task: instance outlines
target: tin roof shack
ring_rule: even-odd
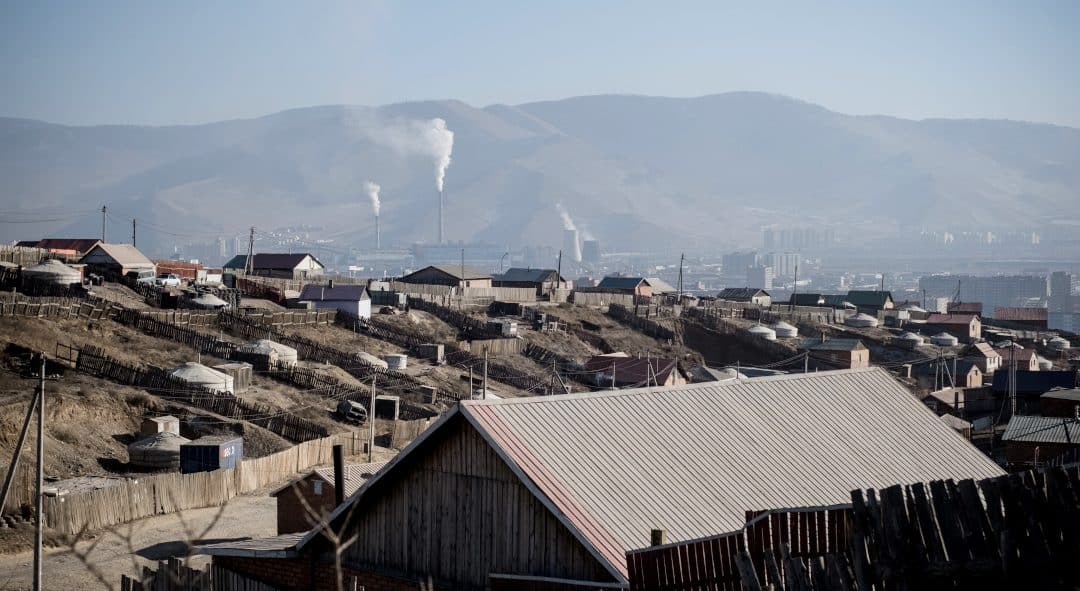
[[[824,363],[830,366],[846,369],[856,369],[869,367],[869,349],[858,339],[839,338],[824,340],[813,338],[806,338],[800,344],[797,350],[809,352],[810,359]]]
[[[633,277],[614,275],[609,276],[605,276],[593,290],[598,292],[607,293],[631,295],[645,297],[651,297],[653,294],[652,287],[644,277]]]
[[[1011,418],[1002,437],[1005,446],[1007,465],[1013,470],[1037,466],[1069,452],[1075,453],[1080,444],[1080,420],[1074,417],[1069,418],[1016,415]]]
[[[493,286],[491,275],[467,266],[441,264],[429,266],[402,277],[400,281],[404,283],[416,284],[435,285],[463,288],[489,288]]]
[[[982,324],[979,316],[972,314],[949,314],[933,313],[928,316],[922,328],[924,334],[935,334],[939,332],[946,332],[957,337],[961,342],[972,343],[982,338]]]
[[[983,386],[983,374],[977,364],[970,360],[955,360],[945,359],[940,362],[922,363],[916,366],[915,376],[921,388],[936,390],[947,386],[963,388],[977,388]]]
[[[1002,366],[1002,355],[989,344],[985,343],[977,343],[968,348],[963,354],[967,358],[971,359],[977,364],[984,375],[991,375]]]
[[[1016,307],[996,307],[994,311],[993,324],[997,326],[1022,330],[1044,331],[1048,330],[1048,308]]]
[[[990,388],[986,387],[970,388],[958,388],[947,388],[927,393],[922,400],[926,405],[939,414],[954,413],[965,418],[972,419],[996,412],[1000,407],[995,401],[994,396]]]
[[[214,366],[213,369],[233,377],[233,393],[239,393],[245,392],[250,386],[252,382],[253,370],[253,364],[245,362],[233,362]]]
[[[765,307],[771,306],[772,300],[771,296],[764,289],[750,288],[726,288],[718,294],[717,299],[722,300],[749,303]]]
[[[164,432],[171,433],[176,435],[180,435],[179,418],[169,415],[154,417],[144,419],[140,425],[139,435],[145,437]]]
[[[79,239],[67,238],[48,238],[39,240],[21,241],[15,245],[18,246],[42,249],[54,254],[75,258],[82,257],[97,245],[101,244],[101,240],[94,238]]]
[[[678,290],[674,287],[659,277],[645,277],[646,280],[652,288],[653,295],[662,296],[677,294]]]
[[[881,368],[812,373],[665,388],[462,402],[447,412],[332,514],[332,524],[357,540],[341,556],[348,573],[370,588],[396,576],[398,589],[414,588],[430,576],[439,589],[592,589],[628,585],[627,550],[650,546],[650,532],[662,523],[672,543],[742,528],[749,508],[820,506],[851,502],[851,490],[937,480],[998,477],[1005,472],[958,435]],[[316,588],[311,577],[332,573],[329,544],[316,528],[297,541],[281,538],[230,543],[228,550],[201,548],[196,551],[213,555],[214,564],[267,583],[296,588]],[[274,560],[257,558],[266,547],[275,547]]]
[[[568,283],[556,270],[552,269],[509,268],[505,273],[494,275],[492,281],[493,287],[535,288],[537,296],[545,296],[554,290],[564,289],[568,288]]]
[[[372,302],[365,286],[353,284],[337,285],[331,279],[326,285],[312,284],[305,285],[297,299],[301,302],[310,302],[317,309],[329,309],[338,310],[359,318],[366,319],[371,318],[371,308]]]
[[[207,436],[180,445],[180,467],[182,473],[190,473],[235,468],[243,457],[243,439],[237,436],[225,435]]]
[[[584,367],[585,371],[590,372],[597,385],[605,387],[640,387],[649,385],[670,386],[685,384],[686,380],[678,370],[675,359],[630,357],[622,354],[597,355],[588,360]]]
[[[894,309],[894,302],[890,291],[873,291],[851,290],[844,297],[844,301],[851,303],[861,312],[876,315],[878,311]]]
[[[79,260],[93,271],[103,274],[110,274],[117,277],[121,277],[131,272],[149,271],[156,274],[156,265],[131,244],[114,244],[98,243]]]
[[[822,293],[793,293],[789,299],[789,305],[799,306],[814,307],[825,306],[825,299]]]
[[[272,277],[296,280],[308,279],[322,276],[325,269],[324,265],[315,257],[309,253],[255,253],[252,260],[252,274],[258,276]],[[247,255],[236,255],[224,265],[224,270],[244,272],[247,266]]]
[[[1065,417],[1075,417],[1080,416],[1080,389],[1076,388],[1055,388],[1041,395],[1040,400],[1040,407],[1042,416]]]
[[[315,524],[309,516],[308,508],[317,515],[329,515],[335,508],[335,472],[333,467],[316,468],[304,476],[288,483],[271,492],[270,496],[276,498],[277,512],[277,531],[279,535],[307,531]],[[343,498],[349,498],[369,479],[384,466],[386,462],[354,464],[345,465],[344,478]]]

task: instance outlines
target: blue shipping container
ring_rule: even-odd
[[[180,446],[180,465],[182,473],[188,473],[208,471],[227,468],[235,468],[242,458],[243,448],[243,438],[234,436],[206,436]]]

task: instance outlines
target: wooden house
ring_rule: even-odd
[[[634,277],[615,275],[605,276],[596,287],[594,291],[607,293],[631,295],[645,297],[651,297],[653,293],[652,287],[644,277]]]
[[[739,302],[753,304],[760,306],[766,307],[770,306],[772,302],[771,297],[765,290],[756,288],[726,288],[718,294],[717,299],[722,300]]]
[[[156,265],[131,244],[116,244],[98,243],[89,250],[79,261],[95,272],[124,276],[128,273],[148,271],[152,273],[156,272]]]
[[[305,532],[313,526],[310,510],[317,516],[329,515],[336,507],[335,471],[333,467],[321,467],[313,470],[301,478],[292,481],[272,491],[269,495],[276,499],[277,507],[277,534]],[[370,478],[384,466],[385,462],[346,464],[344,472],[343,498],[350,497]]]
[[[497,287],[526,288],[535,289],[538,296],[544,296],[555,290],[566,289],[568,285],[566,280],[560,276],[555,269],[512,268],[503,273],[492,277],[492,286]]]
[[[491,275],[467,266],[447,264],[429,266],[402,277],[400,281],[404,283],[431,285],[438,285],[461,288],[488,288],[493,287]]]
[[[995,307],[993,320],[995,325],[1023,330],[1044,331],[1048,329],[1048,308],[1020,307]]]
[[[971,359],[977,364],[984,375],[991,375],[1002,366],[1002,357],[1000,353],[993,348],[990,344],[984,342],[972,345],[964,354]]]
[[[252,258],[250,274],[258,276],[270,277],[294,280],[301,280],[319,277],[323,275],[325,267],[317,258],[308,253],[255,253]],[[224,265],[224,271],[243,272],[247,269],[247,255],[236,255]]]
[[[39,240],[21,241],[15,244],[17,246],[42,249],[47,251],[52,254],[76,258],[81,257],[88,253],[94,247],[102,243],[101,240],[88,238],[84,239],[54,238],[48,238]]]
[[[808,351],[811,360],[823,362],[829,366],[845,369],[856,369],[869,367],[869,350],[859,339],[837,338],[825,340],[810,338],[803,340],[797,348],[801,351]]]
[[[890,291],[878,291],[850,290],[844,298],[844,301],[853,305],[861,312],[873,315],[882,310],[890,310],[894,308],[894,302]]]
[[[364,285],[350,284],[335,284],[333,280],[329,280],[326,285],[318,284],[311,284],[305,285],[298,298],[299,302],[309,302],[317,309],[330,309],[339,310],[356,317],[367,319],[371,317],[371,299]]]
[[[663,386],[685,385],[686,381],[678,370],[676,360],[655,357],[649,358],[633,357],[615,354],[594,356],[585,363],[584,370],[591,373],[597,385],[607,387],[640,387],[649,384]]]
[[[1004,472],[981,452],[962,439],[882,368],[801,374],[651,389],[463,402],[453,407],[331,514],[330,527],[355,540],[341,555],[342,572],[369,590],[413,590],[428,578],[437,589],[482,590],[628,589],[629,582],[626,552],[651,545],[651,530],[663,526],[673,543],[735,530],[745,525],[748,511],[777,507],[830,505],[850,502],[850,490],[935,480],[996,477]],[[226,542],[196,548],[196,552],[213,556],[213,564],[282,589],[333,589],[332,546],[319,527],[308,532],[267,539]]]
[[[1024,415],[1015,415],[1010,420],[1002,437],[1005,446],[1006,460],[1011,469],[1031,468],[1056,458],[1067,452],[1075,453],[1080,446],[1080,420],[1075,417],[1048,417]]]
[[[925,334],[934,334],[945,332],[954,336],[964,342],[972,342],[982,338],[982,324],[980,318],[973,314],[948,314],[934,313],[927,316],[923,330]]]

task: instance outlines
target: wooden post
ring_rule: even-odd
[[[43,510],[43,476],[44,454],[44,434],[46,359],[45,353],[42,352],[39,399],[38,408],[37,436],[36,497],[34,548],[34,563],[33,586],[34,591],[40,591],[42,587],[42,557],[43,523],[44,519]]]
[[[39,396],[33,396],[28,407],[24,420],[5,479],[2,490],[0,490],[0,513],[3,510],[12,481],[17,468],[26,435],[28,432],[31,420],[37,407]]]
[[[483,368],[483,378],[482,385],[483,389],[482,394],[482,399],[486,400],[486,396],[488,387],[488,351],[486,346],[484,351]]]
[[[373,374],[372,379],[371,396],[370,400],[369,425],[368,460],[369,463],[373,462],[374,443],[375,435],[375,414],[376,392],[376,382],[377,374]]]

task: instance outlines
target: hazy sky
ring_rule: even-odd
[[[692,96],[736,90],[762,90],[794,96],[841,112],[909,117],[989,117],[1051,122],[1080,127],[1080,2],[1072,0],[823,1],[783,2],[537,0],[336,2],[264,1],[8,1],[0,6],[0,114],[66,123],[191,123],[260,115],[288,108],[332,103],[374,104],[423,99],[456,98],[471,104],[515,103],[601,93],[633,93],[672,96]]]

